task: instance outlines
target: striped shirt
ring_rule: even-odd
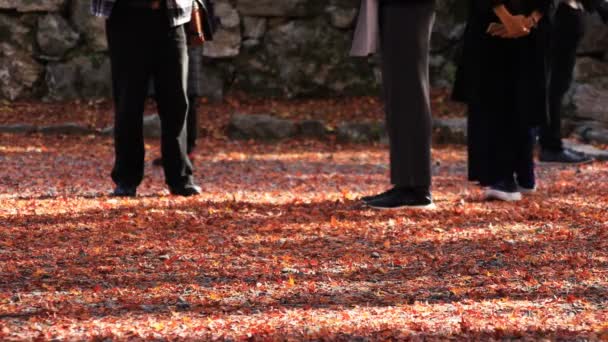
[[[184,24],[190,21],[192,9],[193,0],[165,0],[170,24],[174,27]],[[113,7],[118,0],[92,0],[91,5],[91,13],[95,16],[107,18],[111,15]],[[130,1],[128,0],[119,0],[122,1]]]

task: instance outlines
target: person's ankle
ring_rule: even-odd
[[[429,186],[410,186],[398,185],[394,185],[394,189],[396,190],[414,193],[417,194],[428,194],[431,192]]]
[[[431,193],[430,188],[431,187],[425,186],[415,186],[417,187],[412,187],[411,186],[410,191],[416,195],[425,196],[430,196]]]
[[[502,191],[511,192],[517,192],[517,182],[512,178],[506,178],[492,183],[489,188],[497,189]]]

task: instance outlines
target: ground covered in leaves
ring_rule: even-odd
[[[205,192],[201,197],[188,199],[169,196],[163,184],[162,171],[149,165],[159,151],[158,142],[149,141],[146,177],[137,199],[114,199],[106,196],[112,186],[109,176],[114,148],[110,138],[0,135],[0,340],[134,340],[147,339],[316,340],[457,339],[548,338],[608,340],[608,164],[596,163],[574,168],[539,168],[540,190],[517,204],[483,202],[479,189],[465,181],[465,149],[441,146],[434,148],[436,212],[379,212],[360,206],[357,197],[387,188],[387,155],[382,145],[340,145],[334,142],[292,140],[278,144],[202,139],[195,164],[197,177]]]
[[[323,120],[328,126],[333,127],[343,122],[379,121],[384,119],[383,106],[379,98],[371,96],[293,100],[261,98],[254,98],[245,94],[231,93],[222,102],[214,102],[204,98],[200,98],[199,118],[200,125],[199,129],[201,136],[218,137],[223,135],[231,116],[236,113],[245,114],[266,114],[287,119],[301,120],[308,119]],[[33,125],[45,125],[74,123],[94,129],[103,129],[113,124],[113,111],[111,99],[46,103],[38,101],[29,102],[25,101],[18,102],[0,101],[0,125],[6,125],[27,123]],[[465,113],[465,107],[450,100],[450,92],[446,89],[432,89],[432,103],[435,117],[462,117]],[[157,112],[154,101],[148,100],[146,107],[145,114],[149,115]]]

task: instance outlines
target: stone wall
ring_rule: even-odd
[[[217,10],[221,23],[215,42],[207,44],[204,50],[205,60],[205,93],[211,98],[220,99],[226,91],[241,90],[255,95],[289,97],[377,94],[379,85],[378,58],[360,59],[350,58],[348,54],[354,21],[359,0],[216,0]],[[89,16],[89,0],[0,0],[0,99],[14,100],[32,98],[52,101],[85,98],[108,97],[111,92],[109,77],[110,72],[103,20]],[[591,16],[588,25],[591,29],[581,49],[581,56],[576,78],[579,83],[572,93],[571,98],[579,113],[608,120],[605,110],[608,96],[608,29]],[[464,7],[467,2],[460,0],[439,0],[439,11],[433,37],[432,82],[439,86],[449,86],[455,74],[454,61],[464,27]]]
[[[578,58],[575,73],[575,85],[572,89],[570,99],[567,100],[571,115],[581,118],[586,119],[596,120],[608,125],[608,26],[601,21],[598,16],[589,16],[587,22],[587,32],[579,50],[580,57]]]
[[[225,91],[235,89],[263,96],[326,96],[376,93],[380,81],[376,58],[354,59],[347,55],[350,44],[358,0],[217,0],[216,7],[221,23],[215,42],[208,43],[204,50],[205,59],[206,91],[211,98],[221,98]],[[23,98],[42,98],[50,100],[64,100],[85,97],[101,97],[110,95],[109,68],[103,21],[88,14],[90,0],[0,0],[0,98],[12,100]],[[462,20],[456,20],[449,15],[456,0],[443,0],[442,14],[433,49],[438,53],[433,60],[433,68],[449,80],[454,70],[451,53],[462,29]]]

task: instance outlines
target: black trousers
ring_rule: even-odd
[[[198,100],[199,100],[198,96],[193,95],[189,95],[189,107],[187,119],[187,153],[189,154],[193,152],[196,146],[196,142],[198,137]]]
[[[473,105],[469,107],[468,120],[468,162],[469,180],[478,182],[483,186],[491,186],[503,181],[511,181],[516,180],[521,186],[533,187],[535,183],[533,152],[535,141],[535,130],[528,125],[513,117],[513,111],[490,108],[482,106]]]
[[[141,183],[144,171],[144,156],[145,152],[142,125],[145,100],[147,96],[150,79],[154,79],[155,89],[162,129],[161,145],[166,183],[173,188],[192,183],[192,166],[187,156],[186,143],[186,121],[188,109],[188,100],[186,92],[186,82],[188,61],[184,26],[170,27],[165,10],[147,10],[126,8],[125,2],[119,0],[106,24],[112,71],[113,88],[115,107],[115,163],[112,173],[112,178],[116,184],[126,186],[136,186]]]
[[[194,95],[188,95],[188,111],[186,125],[187,138],[186,149],[188,155],[193,152],[196,147],[196,143],[198,138],[198,105],[199,97]],[[158,103],[158,101],[155,95],[153,97]]]
[[[432,130],[429,83],[429,60],[430,38],[435,16],[435,0],[419,1],[381,0],[380,5],[380,36],[382,55],[382,71],[387,128],[390,142],[391,182],[397,186],[423,188],[431,188],[431,136]]]
[[[571,85],[573,78],[573,73],[576,62],[576,54],[578,46],[584,35],[584,11],[574,9],[563,3],[558,8],[554,21],[554,25],[552,34],[551,61],[551,76],[549,96],[550,121],[541,127],[540,134],[540,144],[543,149],[555,151],[561,151],[563,148],[561,132],[561,127],[562,105],[564,97]]]
[[[479,97],[468,102],[468,164],[469,180],[478,182],[483,186],[491,186],[503,182],[512,182],[516,180],[523,186],[533,187],[535,183],[533,153],[535,133],[531,117],[537,113],[538,96],[525,86],[532,82],[530,69],[537,66],[533,62],[530,66],[530,56],[533,56],[537,37],[530,36],[526,38],[514,39],[489,38],[484,46],[483,59],[495,62],[499,69],[487,64],[481,71],[488,75],[492,72],[491,77],[484,77],[484,82],[478,91]]]

